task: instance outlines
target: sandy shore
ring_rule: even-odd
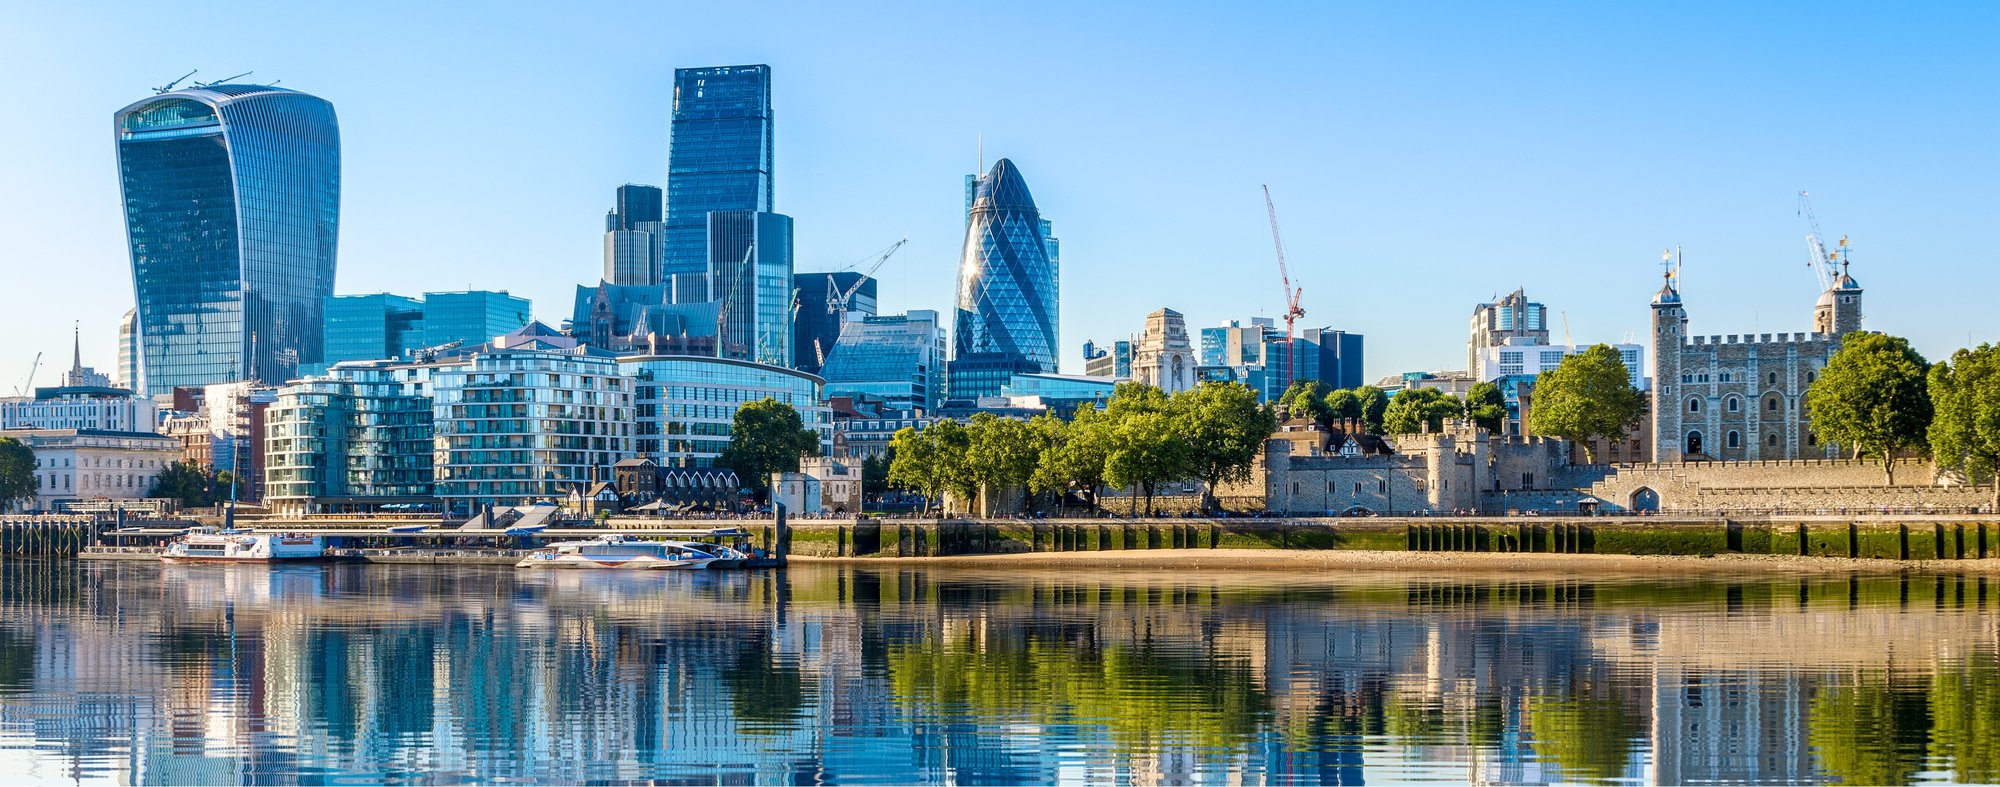
[[[1650,556],[1583,554],[1438,552],[1401,552],[1342,550],[1308,551],[1246,549],[1165,549],[1157,550],[1057,552],[898,558],[845,558],[792,556],[791,561],[803,563],[925,567],[1141,569],[1291,570],[1330,569],[1500,574],[1523,573],[1659,575],[1697,573],[2000,573],[2000,559],[1936,561],[1914,561],[1732,554],[1709,556]]]

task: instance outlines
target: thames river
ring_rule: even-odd
[[[403,783],[920,784],[1120,783],[1196,784],[1993,782],[2000,779],[2000,577],[1815,575],[1587,578],[1569,576],[1294,572],[1124,572],[801,566],[787,572],[614,573],[413,566],[192,566],[16,560],[0,562],[0,779],[10,783],[253,784]]]

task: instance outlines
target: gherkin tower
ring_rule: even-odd
[[[958,399],[995,395],[1015,374],[1053,372],[1057,369],[1058,325],[1058,272],[1041,217],[1030,192],[1016,165],[1003,157],[975,185],[958,277],[948,396]]]

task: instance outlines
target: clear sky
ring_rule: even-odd
[[[0,312],[11,340],[0,346],[0,393],[10,393],[44,350],[43,385],[68,364],[71,322],[81,320],[86,364],[112,368],[117,318],[133,303],[109,121],[114,111],[194,67],[210,79],[245,71],[331,100],[340,116],[344,162],[338,293],[498,288],[534,298],[537,316],[555,325],[568,315],[574,287],[600,274],[602,217],[618,184],[663,182],[673,68],[766,62],[775,69],[777,210],[794,216],[799,270],[840,268],[906,235],[912,242],[880,272],[882,310],[949,309],[962,231],[962,179],[984,156],[1014,159],[1063,242],[1062,339],[1065,371],[1081,371],[1079,343],[1136,334],[1146,312],[1167,305],[1187,315],[1191,329],[1278,312],[1281,294],[1259,184],[1270,184],[1310,324],[1366,334],[1368,376],[1463,366],[1469,310],[1496,294],[1524,286],[1578,342],[1645,340],[1661,249],[1680,244],[1694,333],[1808,331],[1817,284],[1808,266],[1795,193],[1810,190],[1829,236],[1851,235],[1870,328],[1909,336],[1933,360],[1968,342],[2000,340],[2000,270],[1988,252],[2000,180],[2000,4],[1697,4],[749,3],[52,3],[0,0],[0,70],[13,85],[7,122],[0,122]]]

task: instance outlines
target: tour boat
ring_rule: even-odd
[[[325,554],[325,543],[322,537],[296,534],[267,534],[236,530],[221,530],[203,528],[188,532],[168,545],[161,556],[164,562],[269,562],[322,559]]]
[[[705,568],[716,560],[715,555],[674,542],[633,539],[622,535],[606,535],[593,539],[552,544],[515,564],[520,568],[575,568],[579,569],[686,570]]]
[[[713,557],[713,561],[706,566],[710,569],[722,569],[739,568],[750,556],[742,551],[725,545],[687,541],[676,541],[671,543],[696,552],[700,552]]]

